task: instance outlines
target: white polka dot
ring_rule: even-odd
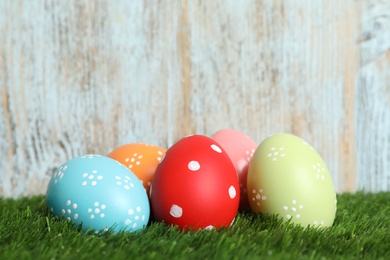
[[[165,158],[166,154],[164,154],[159,161],[159,165],[162,161],[163,163],[163,161]]]
[[[68,207],[71,203],[71,201],[69,200],[67,200],[66,204]]]
[[[130,219],[126,219],[125,224],[128,225],[132,222],[131,221]]]
[[[198,161],[190,161],[188,164],[188,169],[192,171],[196,171],[200,169],[200,165]]]
[[[318,221],[314,221],[313,224],[316,225],[318,224]]]
[[[131,159],[127,158],[126,157],[125,162],[127,162]]]
[[[260,194],[257,194],[256,196],[256,200],[257,198],[258,200],[262,198],[261,197]]]
[[[67,168],[66,164],[63,169],[65,171]]]
[[[215,229],[215,227],[211,225],[208,226],[203,229],[208,230],[210,231]]]
[[[291,217],[291,215],[287,214],[286,217],[288,219],[292,218]]]
[[[88,176],[88,173],[85,173],[81,176],[86,177]]]
[[[293,206],[291,210],[294,212],[296,211],[296,208],[294,207]]]
[[[89,175],[88,177],[89,179],[93,179],[95,177],[93,175]]]
[[[299,205],[299,208],[302,209],[303,207],[303,205]]]
[[[236,197],[236,189],[232,186],[230,186],[229,191],[228,190],[230,198],[233,199]]]
[[[266,196],[262,196],[262,200],[266,200],[268,198]]]
[[[138,161],[137,160],[136,165],[140,165],[140,161]]]
[[[100,215],[101,218],[104,218],[105,216],[104,212],[103,214],[102,212]]]
[[[92,209],[90,208],[88,208],[88,212],[91,213],[92,211]]]
[[[94,186],[98,183],[95,181],[94,181],[90,184],[93,186]]]
[[[292,200],[292,204],[296,204],[297,201],[296,200]]]
[[[74,214],[74,219],[78,219],[78,214]]]
[[[300,218],[300,214],[298,214],[297,213],[296,218]]]
[[[95,215],[93,214],[91,214],[90,218],[93,219],[95,218]]]
[[[170,210],[170,215],[176,218],[180,218],[182,216],[183,212],[182,208],[180,206],[173,204]]]
[[[142,215],[142,216],[141,220],[144,221],[145,219],[145,215]]]
[[[114,179],[121,180],[121,177],[117,176],[114,177],[116,178]]]
[[[222,151],[220,147],[215,144],[213,144],[212,143],[211,148],[218,153],[222,153]]]
[[[272,153],[270,153],[269,152],[268,157],[271,157],[272,155]]]
[[[124,185],[124,187],[127,191],[128,190],[131,188],[127,185]]]
[[[103,203],[101,206],[101,210],[102,208],[104,210],[106,207],[105,203],[104,205]]]
[[[129,209],[128,212],[129,215],[135,214],[134,213],[133,209]]]
[[[160,151],[156,152],[160,155],[164,154]]]
[[[134,223],[132,227],[135,228],[136,228],[137,224],[138,223]]]
[[[93,170],[92,173],[95,174],[97,173],[97,170]]]
[[[119,185],[122,185],[122,182],[119,181],[115,184]]]
[[[96,202],[94,204],[95,207],[99,206],[99,204],[100,203]]]
[[[141,208],[138,206],[136,209],[137,212],[141,212]]]
[[[61,213],[64,214],[65,214],[65,209],[62,209]]]
[[[288,209],[288,207],[287,206],[283,206],[283,210],[287,211]]]
[[[99,207],[98,209],[97,207],[95,210],[95,213],[99,213],[100,211]]]
[[[139,218],[139,216],[135,216],[135,220],[138,220]]]
[[[67,211],[68,214],[71,214],[71,210],[69,208]]]
[[[274,161],[276,161],[278,159],[275,157],[271,159]]]
[[[97,177],[98,180],[102,180],[103,179],[103,175],[102,177],[101,175]]]

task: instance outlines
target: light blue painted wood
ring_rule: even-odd
[[[390,36],[389,17],[390,7],[386,1],[372,4],[368,1],[231,1],[222,2],[174,1],[170,2],[122,1],[6,1],[0,1],[0,178],[0,195],[9,197],[45,193],[48,179],[53,169],[72,157],[92,152],[106,154],[118,145],[131,142],[143,142],[168,147],[181,137],[193,133],[210,135],[223,128],[235,128],[246,133],[259,143],[267,136],[279,132],[294,133],[311,143],[323,157],[331,173],[338,192],[361,190],[374,191],[390,190],[390,115],[389,56]]]

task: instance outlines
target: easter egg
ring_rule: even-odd
[[[250,137],[243,133],[237,130],[231,129],[222,129],[211,136],[226,152],[233,163],[235,167],[237,175],[239,179],[240,191],[240,209],[245,209],[249,208],[248,198],[247,193],[247,176],[249,164],[257,145]]]
[[[177,225],[181,230],[216,229],[230,226],[234,220],[238,210],[239,202],[239,184],[235,169],[229,157],[220,145],[210,138],[202,135],[194,135],[183,138],[170,147],[156,169],[155,175],[153,179],[151,191],[151,202],[154,215],[157,221],[162,221],[168,225]]]
[[[300,138],[289,134],[276,134],[265,139],[256,150],[250,163],[247,182],[248,196],[250,207],[253,211],[258,212],[272,214],[276,214],[282,217],[284,221],[289,221],[304,226],[328,227],[333,225],[336,212],[336,195],[332,179],[324,161],[311,145]]]
[[[165,149],[158,146],[148,144],[138,143],[131,143],[129,144],[123,145],[113,150],[108,156],[109,157],[114,159],[125,165],[127,167],[140,179],[148,195],[156,167],[166,151]]]
[[[82,231],[93,230],[97,232],[104,232],[110,229],[115,233],[120,231],[131,232],[143,229],[148,224],[150,213],[150,207],[148,198],[146,192],[138,178],[127,168],[117,161],[107,157],[94,154],[74,158],[66,162],[55,171],[49,182],[46,197],[47,205],[52,213],[59,217],[63,217],[78,225],[82,224]]]

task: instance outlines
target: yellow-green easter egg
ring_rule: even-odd
[[[321,156],[314,150],[312,146],[300,138],[290,134],[286,134],[282,133],[273,135],[267,138],[257,147],[250,164],[248,172],[247,183],[248,199],[250,204],[250,208],[255,212],[273,214],[277,214],[282,217],[285,221],[289,220],[303,226],[329,227],[333,224],[335,217],[337,202],[335,188],[330,174]]]

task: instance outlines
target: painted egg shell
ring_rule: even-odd
[[[229,227],[233,222],[238,210],[239,202],[239,185],[237,176],[233,165],[230,159],[224,150],[212,139],[208,137],[200,135],[191,135],[180,140],[168,149],[163,159],[158,166],[152,183],[151,194],[151,202],[154,215],[157,221],[163,221],[169,225],[176,225],[183,230],[214,229],[218,229],[224,227]]]
[[[293,135],[287,134],[276,134],[265,139],[256,150],[249,167],[248,176],[248,197],[251,209],[256,212],[259,212],[280,215],[285,221],[289,220],[303,226],[331,226],[334,220],[336,211],[336,195],[333,183],[328,170],[324,162],[318,153],[305,141]]]
[[[139,230],[145,227],[149,221],[150,211],[149,201],[146,192],[138,178],[127,168],[115,160],[104,156],[96,155],[87,155],[71,159],[58,168],[53,175],[48,185],[47,194],[47,204],[50,210],[57,216],[64,217],[78,225],[82,223],[82,228],[84,232],[89,229],[98,232],[103,232],[112,229],[114,233],[122,230],[126,232],[130,232]]]
[[[156,167],[166,151],[165,149],[158,146],[148,144],[136,143],[131,143],[119,147],[114,150],[107,156],[114,159],[125,165],[127,167],[140,179],[143,185],[146,190],[147,194],[149,194],[151,184],[154,174]]]
[[[243,133],[237,130],[229,129],[223,129],[213,134],[211,138],[218,142],[226,152],[232,161],[234,165],[239,179],[240,191],[240,209],[245,209],[249,208],[248,198],[247,193],[247,175],[249,164],[251,160],[257,145],[250,137]]]

